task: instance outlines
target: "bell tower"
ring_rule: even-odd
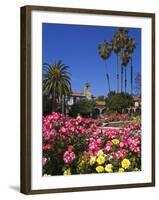
[[[91,99],[90,85],[88,82],[85,84],[84,91],[84,93],[87,99]]]

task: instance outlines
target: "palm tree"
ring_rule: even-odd
[[[122,51],[120,56],[121,60],[121,92],[123,92],[123,69],[125,65],[125,60],[124,56],[125,57],[123,52],[124,52],[125,47],[128,41],[128,30],[125,28],[119,28],[119,29],[116,36],[119,44],[118,44],[120,51]],[[126,85],[126,81],[125,79],[125,83]],[[124,63],[123,61],[124,58]],[[126,77],[126,72],[125,74]],[[124,70],[126,71],[126,69]]]
[[[110,57],[112,49],[111,45],[105,40],[103,43],[98,45],[98,49],[100,57],[105,61],[105,65],[106,73],[107,80],[109,92],[110,92],[110,83],[108,69],[107,63],[107,59]]]
[[[44,64],[43,67],[43,94],[44,94],[52,98],[52,111],[56,111],[56,107],[57,103],[60,103],[63,98],[71,93],[71,88],[70,75],[71,75],[68,71],[69,67],[62,63],[61,59],[60,61],[54,63],[50,65],[48,64]],[[63,106],[63,101],[62,104]]]
[[[124,49],[121,54],[121,58],[122,72],[122,81],[121,79],[122,82],[121,83],[123,88],[123,68],[124,66],[125,79],[124,83],[125,81],[125,94],[127,91],[127,75],[126,68],[127,70],[127,65],[129,62],[129,57],[130,59],[128,51],[125,49]]]
[[[131,88],[131,94],[133,94],[133,68],[132,57],[134,50],[135,47],[136,49],[135,39],[131,38],[130,37],[127,43],[127,47],[126,47],[128,52],[130,56],[130,63],[131,67],[130,70],[130,74]]]
[[[112,45],[112,49],[116,55],[117,60],[116,69],[117,86],[117,94],[119,91],[119,70],[118,66],[119,60],[118,62],[119,54],[120,52],[122,47],[124,46],[123,44],[122,33],[122,29],[120,29],[116,32],[115,33],[113,37],[113,40],[111,41]]]

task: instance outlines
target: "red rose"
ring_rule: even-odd
[[[50,144],[46,144],[44,145],[43,146],[43,150],[47,150],[45,151],[50,150],[51,150],[52,146]]]
[[[69,145],[67,149],[70,153],[71,152],[74,150],[74,147],[71,145]]]

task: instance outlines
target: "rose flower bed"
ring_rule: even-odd
[[[130,116],[127,114],[112,114],[107,116],[106,115],[105,122],[121,121],[126,121],[130,120]]]
[[[81,117],[75,118],[69,118],[59,113],[53,113],[44,117],[43,118],[43,175],[66,175],[77,174],[100,173],[125,172],[134,171],[141,171],[141,129],[139,125],[131,124],[124,128],[114,129],[110,128],[104,129],[98,126],[98,122],[96,120],[89,118],[86,119]]]

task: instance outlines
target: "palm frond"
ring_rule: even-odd
[[[60,60],[50,65],[45,63],[43,66],[43,93],[47,94],[45,95],[51,95],[55,97],[53,98],[58,98],[62,96],[62,95],[66,95],[70,94],[71,90],[71,77],[70,79],[71,74],[68,70],[69,68],[70,67],[66,65]]]

